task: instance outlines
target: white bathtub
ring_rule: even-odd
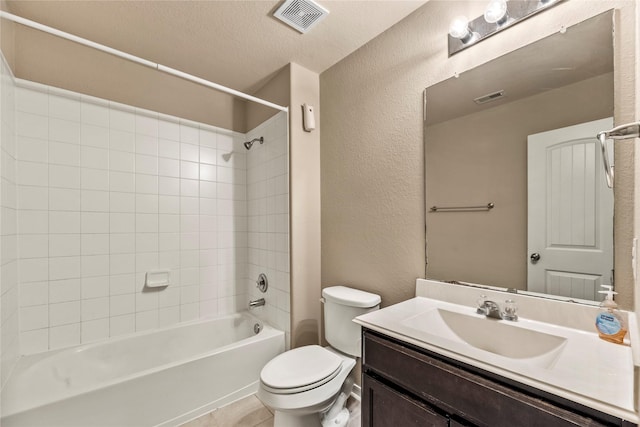
[[[285,334],[266,325],[247,314],[237,315],[182,324],[163,330],[137,334],[100,343],[83,345],[58,351],[24,357],[19,362],[2,392],[2,418],[0,422],[3,427],[22,426],[171,426],[179,424],[257,391],[260,370],[271,358],[285,350]],[[253,328],[258,322],[263,330],[256,335]]]

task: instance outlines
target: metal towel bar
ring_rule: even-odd
[[[488,211],[494,208],[495,204],[491,202],[485,205],[473,206],[444,207],[432,206],[430,209],[431,212],[446,211],[446,212],[459,211]]]

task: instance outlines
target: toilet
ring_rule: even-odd
[[[353,379],[350,375],[361,353],[361,327],[352,321],[355,317],[378,309],[382,298],[378,295],[342,286],[323,288],[321,300],[324,304],[324,331],[329,347],[310,345],[290,350],[277,356],[266,364],[260,373],[260,384],[257,396],[263,403],[274,411],[274,427],[306,427],[329,426],[342,427],[348,424],[349,414],[344,405],[353,384]]]

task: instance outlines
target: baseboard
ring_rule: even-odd
[[[361,388],[359,385],[355,384],[354,383],[352,391],[350,395],[350,396],[359,401],[361,400]]]

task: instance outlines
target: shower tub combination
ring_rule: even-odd
[[[257,391],[260,371],[268,361],[285,350],[284,332],[274,329],[246,313],[241,313],[222,317],[181,324],[170,328],[118,338],[109,341],[23,357],[15,368],[2,393],[2,426],[175,426]]]

